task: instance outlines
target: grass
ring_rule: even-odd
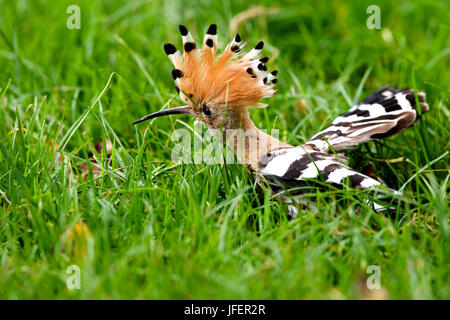
[[[186,24],[198,41],[210,23],[217,23],[222,44],[234,36],[233,18],[253,6],[245,1],[17,1],[0,0],[0,163],[0,299],[48,298],[67,299],[154,299],[356,299],[375,298],[398,299],[450,299],[448,199],[449,176],[449,44],[448,5],[447,1],[380,2],[382,30],[369,30],[366,25],[368,1],[308,1],[260,2],[264,8],[277,8],[275,13],[244,19],[236,29],[251,46],[264,39],[272,68],[280,70],[278,95],[268,100],[269,108],[252,110],[252,118],[261,129],[279,128],[281,140],[300,145],[354,103],[386,84],[425,90],[431,110],[414,127],[390,139],[363,145],[349,152],[350,164],[361,171],[370,168],[390,186],[404,192],[398,207],[406,215],[393,217],[376,213],[364,204],[366,193],[349,189],[310,193],[318,200],[319,213],[301,211],[298,219],[288,220],[283,205],[270,198],[270,190],[259,191],[244,167],[236,165],[177,164],[171,163],[172,131],[192,126],[193,121],[185,116],[160,119],[137,127],[129,125],[135,120],[166,105],[178,106],[170,74],[171,66],[161,47],[167,41],[179,44],[178,23]],[[66,7],[77,3],[81,9],[81,30],[66,29]],[[380,266],[382,290],[365,290],[368,265]],[[81,268],[81,290],[70,290],[66,288],[67,268],[74,263]],[[108,140],[113,144],[110,155],[98,142]],[[356,207],[363,207],[359,215],[355,215]]]

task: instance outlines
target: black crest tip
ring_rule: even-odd
[[[164,44],[164,50],[167,55],[170,55],[175,53],[176,52],[176,48],[173,44],[169,43],[165,43],[167,44]]]
[[[179,25],[179,30],[182,36],[186,36],[188,33],[188,32],[187,28],[183,25]]]
[[[181,70],[177,69],[173,69],[172,72],[172,76],[175,81],[177,78],[181,78],[183,76],[183,72]]]
[[[208,29],[207,32],[207,34],[212,35],[216,35],[217,33],[217,28],[216,24],[211,24]]]
[[[196,44],[192,42],[186,42],[184,46],[185,53],[186,51],[187,53],[191,51],[196,48]]]
[[[240,42],[241,40],[241,38],[239,34],[237,33],[234,40],[236,41],[234,42]]]
[[[262,41],[258,42],[258,43],[255,47],[255,49],[259,50],[263,49],[264,45],[264,43],[265,42]]]

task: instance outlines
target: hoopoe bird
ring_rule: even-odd
[[[260,57],[264,44],[262,40],[246,54],[241,54],[244,45],[238,33],[217,58],[217,28],[214,23],[208,27],[202,46],[199,50],[192,36],[185,26],[179,25],[183,43],[183,55],[179,52],[173,44],[168,43],[164,45],[165,52],[174,66],[172,74],[180,98],[186,105],[152,113],[134,122],[135,124],[161,116],[183,114],[194,116],[210,129],[219,130],[225,135],[225,131],[238,130],[246,133],[242,151],[238,149],[237,136],[227,137],[222,141],[235,151],[237,157],[255,173],[259,183],[263,180],[271,186],[276,194],[288,202],[289,214],[296,215],[297,209],[283,192],[288,187],[297,186],[312,179],[321,179],[325,182],[337,186],[347,185],[353,188],[368,189],[383,186],[380,182],[347,166],[345,156],[336,152],[351,148],[360,143],[386,138],[405,130],[416,122],[429,108],[425,101],[425,94],[419,91],[416,97],[412,89],[401,90],[388,86],[378,90],[336,118],[332,123],[301,146],[292,146],[256,128],[249,115],[248,107],[266,107],[259,100],[274,96],[277,71],[267,72],[268,57]],[[374,202],[374,209],[378,211],[384,208]],[[255,149],[250,147],[251,141],[257,144]],[[397,192],[385,186],[389,192]],[[419,112],[415,101],[419,102]]]

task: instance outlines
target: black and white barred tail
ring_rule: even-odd
[[[429,107],[424,101],[425,97],[425,93],[421,92],[417,92],[417,99],[420,105],[419,112],[416,103],[416,97],[413,89],[407,89],[399,90],[389,86],[378,90],[365,99],[360,103],[354,106],[347,112],[339,116],[333,121],[331,125],[318,133],[307,142],[306,146],[310,147],[317,151],[327,151],[330,144],[337,151],[347,149],[357,144],[373,140],[386,138],[396,134],[408,128],[418,120],[420,115],[428,111]]]

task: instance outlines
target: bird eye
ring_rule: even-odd
[[[203,105],[203,111],[206,116],[210,116],[212,113],[210,109],[205,105]]]

